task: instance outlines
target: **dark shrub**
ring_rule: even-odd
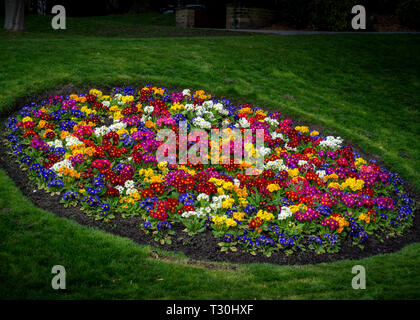
[[[280,19],[285,22],[291,27],[300,29],[301,28],[306,28],[308,25],[308,21],[309,13],[308,6],[311,0],[280,0],[278,6],[280,14]]]
[[[408,27],[415,29],[420,29],[420,0],[403,0],[398,4],[396,12],[399,19],[402,24]]]
[[[351,13],[352,7],[359,4],[364,6],[364,1],[356,0],[311,0],[309,4],[309,27],[316,30],[327,31],[352,31],[351,22],[354,15]]]

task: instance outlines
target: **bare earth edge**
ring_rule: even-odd
[[[182,252],[189,258],[189,263],[211,268],[216,266],[207,262],[256,263],[269,263],[283,265],[296,265],[313,264],[343,260],[356,260],[374,255],[394,252],[411,243],[420,242],[420,212],[418,208],[414,213],[414,222],[412,227],[401,236],[393,238],[388,238],[382,243],[373,236],[370,236],[363,250],[357,247],[352,246],[350,240],[342,240],[340,252],[336,254],[326,254],[318,255],[312,252],[296,253],[289,256],[281,252],[276,252],[269,258],[260,254],[254,256],[241,249],[236,252],[223,253],[218,245],[219,240],[213,237],[212,233],[208,231],[192,237],[183,232],[184,227],[181,223],[174,224],[173,229],[177,233],[172,237],[173,243],[169,245],[161,245],[155,242],[150,235],[144,234],[139,227],[143,220],[139,217],[127,219],[117,216],[109,223],[98,221],[82,212],[79,205],[76,207],[66,208],[60,203],[61,195],[52,196],[42,191],[33,192],[36,188],[26,173],[22,171],[14,156],[10,154],[10,149],[2,142],[0,146],[0,166],[12,179],[23,194],[35,205],[42,209],[52,212],[56,215],[75,221],[81,225],[89,226],[98,229],[103,230],[118,236],[127,237],[139,244],[148,245],[169,251]],[[16,100],[12,107],[2,111],[0,115],[2,120],[0,124],[4,129],[4,122],[7,117],[21,109],[24,105],[34,101],[41,101],[51,95],[67,95],[73,93],[87,93],[90,88],[96,88],[108,93],[112,87],[97,86],[81,87],[67,85],[60,88],[45,91],[30,97],[26,97]],[[345,144],[350,145],[365,158],[375,158],[382,165],[380,157],[363,151],[346,139]],[[406,190],[410,192],[418,204],[420,200],[420,195],[411,183],[406,182]],[[305,122],[305,124],[325,134],[327,130],[318,125]],[[170,87],[170,91],[183,89],[177,87]],[[169,257],[162,257],[163,260],[173,260]],[[296,119],[292,118],[296,124],[300,123]],[[157,253],[151,256],[158,259]],[[242,102],[232,99],[236,103],[240,104]],[[2,140],[6,139],[2,134]]]

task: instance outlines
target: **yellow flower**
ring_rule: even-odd
[[[117,134],[120,136],[122,136],[124,134],[128,134],[129,132],[125,129],[122,128],[122,129],[117,130]]]
[[[222,208],[225,209],[231,209],[235,201],[233,200],[235,199],[229,198],[227,199],[225,199],[222,203]]]
[[[89,94],[93,95],[99,98],[102,96],[102,92],[98,90],[94,89],[91,89],[89,92]]]
[[[62,131],[60,134],[60,139],[63,140],[70,134],[68,131]]]
[[[222,185],[222,187],[226,190],[231,191],[233,188],[234,184],[231,182],[224,182]]]
[[[367,222],[365,223],[370,223],[370,217],[367,215],[363,213],[359,216],[358,220],[363,221]]]
[[[211,95],[206,95],[204,90],[197,90],[194,95],[195,99],[196,98],[204,99],[211,98]]]
[[[86,115],[95,114],[96,114],[96,110],[91,109],[86,106],[83,106],[81,109],[81,111],[85,113]]]
[[[257,218],[259,218],[265,221],[269,221],[274,219],[274,215],[271,213],[266,211],[260,210],[259,210],[257,214]]]
[[[294,177],[298,176],[299,174],[299,169],[297,168],[293,169],[289,169],[288,172],[289,176],[293,178]]]
[[[123,116],[119,110],[117,113],[116,111],[113,115],[113,119],[115,120],[118,120],[122,118]]]
[[[149,178],[153,176],[154,176],[154,170],[152,168],[149,168],[145,169],[141,169],[139,170],[139,174],[140,176],[144,175],[145,177]]]
[[[225,220],[225,223],[228,228],[230,227],[234,227],[237,226],[237,222],[233,219],[231,218],[229,218]]]
[[[344,219],[343,217],[339,216],[335,216],[331,218],[335,220],[339,223],[339,226],[337,230],[339,234],[340,233],[343,231],[344,227],[348,227],[349,226],[349,222]]]
[[[281,189],[279,185],[277,184],[269,184],[267,187],[267,189],[271,192],[273,192]]]
[[[336,180],[338,179],[338,175],[334,173],[329,175],[324,176],[324,179],[327,180],[332,179]]]
[[[130,102],[134,101],[134,96],[130,95],[126,95],[128,96],[122,96],[121,99],[125,104]]]
[[[163,95],[165,91],[164,89],[160,88],[153,87],[154,94]]]
[[[246,207],[249,203],[249,201],[245,198],[239,198],[239,203],[241,207]]]
[[[24,117],[22,120],[22,123],[29,122],[29,121],[33,121],[31,117],[27,116],[28,117]]]
[[[367,163],[366,160],[362,159],[364,158],[359,157],[355,159],[355,166],[358,167],[362,165],[365,165]]]
[[[146,127],[150,128],[154,128],[156,127],[154,122],[150,120],[148,120],[145,124]]]
[[[44,128],[47,123],[48,122],[44,120],[40,120],[37,127],[40,129]]]
[[[167,161],[161,161],[163,162],[159,162],[157,166],[159,170],[164,171],[167,167],[168,164]]]
[[[179,170],[183,170],[184,172],[188,173],[193,176],[196,174],[196,171],[192,169],[190,169],[184,165],[182,166],[181,167],[180,165]]]
[[[112,105],[109,109],[109,111],[113,112],[120,111],[122,110],[117,106],[115,104],[113,107]]]
[[[347,187],[349,187],[352,191],[356,191],[361,190],[364,186],[364,180],[352,178],[347,178],[341,185],[341,186],[343,189]]]
[[[296,125],[295,130],[300,132],[302,133],[306,133],[309,132],[309,128],[306,126],[297,126]]]
[[[245,214],[244,212],[234,212],[233,214],[233,218],[237,220],[242,221],[244,220]]]
[[[222,216],[212,216],[212,222],[216,225],[221,225],[225,223],[226,218]]]
[[[251,108],[247,107],[245,108],[241,108],[238,112],[238,113],[253,114],[253,112]]]
[[[310,135],[311,136],[315,136],[319,135],[319,132],[315,130],[311,132]]]
[[[162,177],[159,175],[154,175],[156,176],[152,176],[150,179],[150,183],[162,183],[163,181]]]
[[[170,110],[175,111],[181,111],[185,109],[185,106],[182,104],[178,103],[174,103],[170,108]]]
[[[295,205],[289,206],[289,210],[290,209],[292,213],[294,213],[300,210],[300,211],[305,212],[307,208],[307,206],[303,204],[298,204],[300,205]]]
[[[335,182],[331,182],[328,186],[328,188],[342,189],[341,188],[341,187],[339,183]]]

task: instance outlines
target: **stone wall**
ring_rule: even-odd
[[[275,22],[276,15],[276,11],[267,9],[260,8],[256,8],[236,7],[236,13],[237,29],[245,29],[260,28],[270,26]],[[230,29],[234,28],[234,13],[233,6],[227,6],[226,13],[226,28]]]
[[[176,10],[176,26],[188,28],[194,27],[195,21],[195,10],[192,8],[181,8]]]

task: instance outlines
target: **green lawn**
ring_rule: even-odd
[[[167,15],[150,13],[145,14],[127,15],[115,15],[92,17],[66,17],[66,30],[53,30],[51,26],[52,15],[48,16],[29,15],[25,17],[25,26],[27,31],[20,33],[0,31],[0,39],[56,38],[60,39],[72,37],[72,38],[109,37],[121,37],[121,36],[134,38],[141,37],[169,37],[173,36],[182,37],[237,35],[237,32],[184,28],[175,26],[175,14],[169,14]],[[3,26],[3,17],[0,17],[0,25]]]
[[[7,110],[20,98],[64,85],[84,86],[142,85],[149,83],[171,87],[188,87],[207,90],[220,97],[228,97],[270,108],[276,108],[297,119],[325,127],[327,131],[349,139],[367,151],[379,155],[386,165],[420,189],[420,98],[420,38],[416,35],[372,35],[256,36],[172,38],[138,38],[159,35],[159,30],[172,29],[171,34],[185,36],[189,32],[174,27],[170,16],[160,20],[153,16],[142,16],[94,18],[95,25],[83,18],[68,20],[68,30],[62,33],[49,31],[46,18],[31,17],[26,25],[31,31],[15,36],[2,31],[0,37],[0,110]],[[357,261],[347,261],[309,266],[244,265],[233,269],[231,264],[216,264],[214,269],[186,265],[185,257],[163,252],[172,262],[150,258],[150,248],[137,245],[131,241],[87,228],[34,207],[20,192],[9,177],[0,171],[0,298],[60,298],[219,299],[286,299],[312,298],[381,299],[420,298],[420,244],[413,244],[394,254],[382,255]],[[56,263],[66,266],[68,290],[60,292],[51,289],[51,269]],[[353,290],[351,286],[351,267],[356,264],[365,265],[367,273],[367,290]],[[125,38],[118,37],[110,26],[114,20],[127,31],[140,20],[148,20],[144,27],[151,30],[147,36],[140,31],[124,32]],[[96,28],[100,37],[92,37],[90,31]],[[71,21],[86,23],[76,27]]]

